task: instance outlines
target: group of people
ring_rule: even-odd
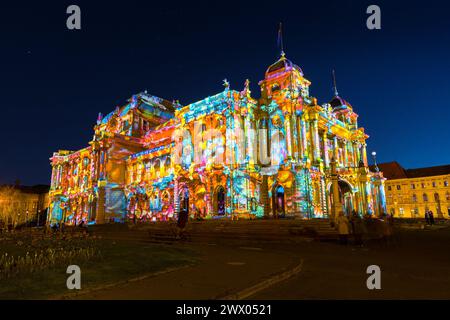
[[[357,211],[352,211],[350,219],[343,213],[345,212],[340,211],[337,220],[337,228],[339,235],[340,243],[344,245],[348,245],[348,239],[350,234],[352,234],[354,238],[354,244],[360,246],[363,244],[363,234],[366,232],[365,225],[362,219],[356,212]]]
[[[426,224],[429,225],[434,225],[435,221],[434,220],[434,216],[432,211],[430,210],[425,212],[425,216]]]
[[[364,220],[354,209],[348,218],[342,211],[339,212],[338,217],[336,223],[337,230],[339,234],[340,243],[344,245],[348,245],[349,236],[352,235],[353,236],[354,244],[357,246],[363,246],[364,235],[368,233],[367,227],[370,217],[364,217]],[[376,231],[383,240],[388,244],[393,234],[393,217],[390,215],[386,215],[381,218],[376,220]]]

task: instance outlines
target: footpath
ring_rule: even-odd
[[[278,278],[281,274],[284,279],[292,273],[297,273],[301,271],[299,267],[302,261],[300,254],[282,252],[262,246],[238,244],[232,245],[198,244],[185,244],[190,248],[199,253],[199,264],[148,277],[141,280],[96,291],[65,297],[69,299],[84,299],[88,300],[105,299],[210,299],[225,298],[251,287],[258,287],[259,283],[263,282],[267,283]]]

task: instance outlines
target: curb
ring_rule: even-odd
[[[268,278],[254,285],[244,289],[232,294],[229,294],[225,296],[217,298],[219,300],[242,300],[251,296],[265,289],[278,283],[288,279],[297,274],[301,272],[303,265],[303,260],[302,258],[300,264],[291,269],[284,272]]]
[[[137,277],[105,285],[98,286],[77,292],[59,295],[48,298],[47,300],[61,300],[70,299],[74,297],[80,296],[107,289],[120,286],[139,281],[149,278],[158,276],[164,274],[194,266],[196,264],[189,264],[181,266],[168,268],[164,270],[159,271],[147,274]]]

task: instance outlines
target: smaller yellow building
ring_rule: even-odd
[[[431,210],[435,218],[443,218],[450,219],[450,165],[437,166],[413,169],[405,169],[397,162],[378,164],[379,169],[387,180],[385,183],[386,201],[387,209],[388,213],[392,214],[397,218],[424,218],[427,211]]]
[[[34,221],[40,221],[39,224],[44,224],[46,212],[49,204],[49,186],[45,185],[26,186],[16,185],[0,185],[0,225],[11,224],[15,226]]]

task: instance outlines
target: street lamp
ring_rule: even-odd
[[[378,172],[380,171],[378,167],[376,159],[376,155],[377,155],[375,151],[373,151],[372,154],[372,156],[374,160],[375,171]]]
[[[383,207],[381,202],[382,198],[380,192],[381,188],[378,188],[376,191],[376,196],[378,213],[380,216],[383,210]],[[374,160],[374,161],[375,170],[378,174],[380,171],[377,164],[376,157],[376,153],[374,150],[372,153],[372,156]]]

